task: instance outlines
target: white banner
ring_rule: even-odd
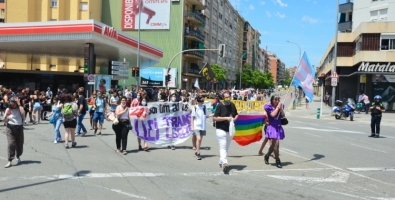
[[[192,133],[190,125],[191,113],[190,105],[182,103],[174,103],[165,102],[161,103],[153,103],[148,106],[131,107],[129,111],[130,122],[133,127],[132,131],[136,136],[153,144],[163,146],[176,145],[182,143],[188,139]]]

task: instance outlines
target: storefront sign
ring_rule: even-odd
[[[377,75],[372,75],[372,82],[393,82],[391,83],[395,82],[395,75],[385,75],[375,74]]]
[[[395,65],[391,65],[391,62],[388,62],[388,64],[381,64],[379,63],[375,64],[371,64],[368,62],[362,62],[359,68],[358,67],[358,71],[369,72],[395,72]]]
[[[142,86],[164,87],[165,87],[165,75],[167,75],[167,68],[157,68],[151,67],[153,68],[145,68],[140,70],[140,77],[141,82],[140,82]],[[168,84],[169,87],[172,88],[176,87],[177,73],[177,69],[175,68],[171,68],[169,73],[171,76],[171,80]]]
[[[152,103],[151,105],[147,106],[134,107],[130,108],[129,113],[130,121],[133,128],[132,132],[138,137],[153,144],[158,145],[165,146],[172,145],[176,145],[186,141],[190,136],[192,132],[190,127],[191,111],[188,104],[178,103]]]
[[[366,76],[367,75],[364,74],[360,75],[360,83],[366,83]]]
[[[116,30],[117,29],[112,28],[114,27],[103,26],[103,32],[102,34],[107,36],[111,38],[117,39],[118,41],[118,34]]]
[[[141,22],[140,20],[141,29],[169,29],[170,19],[170,0],[122,0],[122,30],[138,30],[139,16],[141,16]],[[140,9],[142,11],[139,15]],[[141,7],[139,10],[139,4]]]

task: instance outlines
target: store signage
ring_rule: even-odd
[[[393,65],[391,65],[391,62],[388,62],[388,64],[381,64],[379,63],[375,64],[371,64],[368,62],[362,62],[358,69],[358,71],[367,72],[395,72],[395,64]]]
[[[107,36],[111,38],[118,39],[118,34],[116,30],[117,29],[115,29],[112,27],[104,26],[103,32],[102,34]]]

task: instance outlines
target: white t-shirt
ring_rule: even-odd
[[[119,97],[117,96],[115,97],[113,96],[109,99],[113,102],[112,103],[117,104],[118,100],[119,102]],[[115,110],[117,106],[117,105],[110,104],[112,105],[110,107],[112,111],[116,111]]]
[[[207,108],[205,108],[205,112],[204,110],[203,112],[204,106],[205,105],[198,106],[200,105],[196,105],[196,106],[192,108],[192,115],[190,116],[194,117],[194,130],[206,130],[206,116],[209,116],[209,114],[207,110]],[[205,116],[204,111],[206,114]],[[196,109],[196,113],[195,111]]]

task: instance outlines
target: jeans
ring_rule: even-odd
[[[371,119],[371,131],[372,135],[376,134],[379,135],[380,133],[380,129],[381,115],[373,115]]]
[[[59,141],[61,140],[60,127],[62,124],[62,120],[63,122],[62,118],[57,118],[54,124],[52,125],[54,125],[55,133],[54,139],[55,141]]]
[[[225,132],[225,131],[220,129],[216,129],[216,133],[218,141],[219,146],[220,154],[219,164],[228,164],[227,156],[229,147],[231,140],[231,136],[230,138],[229,132]]]
[[[79,114],[78,118],[77,119],[77,126],[76,133],[77,135],[80,134],[81,128],[84,133],[88,131],[86,129],[85,127],[82,122],[82,121],[84,118],[85,114]]]
[[[129,130],[124,124],[125,123],[120,122],[116,125],[112,125],[112,129],[114,130],[116,137],[116,145],[117,149],[122,150],[120,151],[126,150],[127,144],[127,142]],[[121,142],[122,144],[122,149],[121,146]],[[128,123],[130,123],[129,121]]]
[[[369,108],[370,103],[366,104],[365,105],[365,110],[366,114],[368,114]]]
[[[12,125],[8,124],[6,128],[6,132],[8,143],[8,161],[12,161],[15,157],[15,151],[16,153],[16,157],[18,158],[22,155],[23,151],[24,136],[23,127],[22,125]]]

